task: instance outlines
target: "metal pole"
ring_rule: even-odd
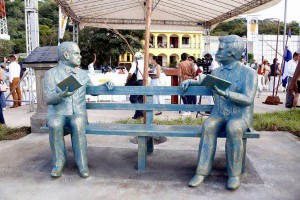
[[[279,31],[280,24],[280,20],[278,18],[277,31],[277,35],[276,46],[275,59],[277,59],[278,45]],[[273,78],[274,76],[273,86],[273,91],[272,95],[274,98],[275,86],[275,77],[277,69],[277,64],[276,62],[274,67],[274,71]]]
[[[149,50],[150,32],[151,17],[152,9],[152,0],[147,0],[146,7],[146,19],[145,36],[145,43],[144,64],[144,70],[143,85],[146,86],[148,85],[148,74],[149,56]]]
[[[285,45],[284,47],[286,35],[286,20],[287,6],[287,0],[285,0],[284,16],[284,28],[283,43],[283,50],[285,50]]]
[[[264,35],[262,33],[262,64],[264,60],[264,53],[263,49],[264,43]]]
[[[152,9],[152,0],[147,0],[146,5],[146,17],[145,34],[145,44],[144,61],[144,69],[143,82],[143,86],[147,86],[148,84],[148,74],[149,56],[149,52],[150,34],[151,17]],[[146,114],[144,110],[144,116],[143,121],[145,125],[147,120],[146,118]],[[143,97],[144,102],[146,102],[146,96]]]
[[[61,23],[60,25],[61,21],[61,16],[62,18],[61,14],[62,16],[61,11],[62,13],[61,8],[61,7],[59,4],[59,15],[58,30],[58,45],[60,45],[60,41],[61,29]]]

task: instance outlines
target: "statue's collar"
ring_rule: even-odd
[[[226,65],[222,65],[221,67],[223,68],[220,70],[228,69],[226,70],[231,70],[232,68],[237,67],[241,65],[240,61],[236,61],[238,62],[233,62],[233,63]]]
[[[59,67],[64,70],[65,70],[67,74],[72,74],[72,73],[76,74],[77,72],[78,71],[74,68],[68,66],[61,63]]]

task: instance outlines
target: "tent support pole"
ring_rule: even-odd
[[[149,57],[149,49],[150,31],[151,18],[152,6],[152,0],[147,0],[146,5],[146,17],[145,34],[145,44],[144,61],[144,65],[143,82],[143,86],[147,86],[148,84],[148,75]],[[146,117],[146,113],[144,110],[144,116],[143,121],[145,125],[147,120]],[[143,97],[144,103],[146,102],[146,96]]]

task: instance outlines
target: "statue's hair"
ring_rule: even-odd
[[[70,53],[71,50],[73,50],[74,46],[77,46],[77,44],[73,42],[67,42],[69,41],[61,43],[58,47],[58,54],[59,60],[65,60],[64,56],[64,52],[66,52]]]
[[[233,55],[237,60],[241,60],[240,59],[244,51],[244,44],[242,40],[239,36],[235,35],[230,35],[228,36],[224,36],[219,38],[219,41],[225,43],[226,43],[226,48],[230,48]]]

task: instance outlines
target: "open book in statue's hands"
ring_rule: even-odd
[[[68,92],[73,92],[75,91],[82,86],[73,75],[70,75],[70,76],[57,84],[58,87],[63,91],[65,91],[67,87],[68,88]]]
[[[225,91],[231,84],[231,82],[225,80],[217,77],[216,76],[208,75],[204,77],[202,81],[201,80],[200,86],[204,86],[212,90],[215,90],[215,86],[219,89]]]

